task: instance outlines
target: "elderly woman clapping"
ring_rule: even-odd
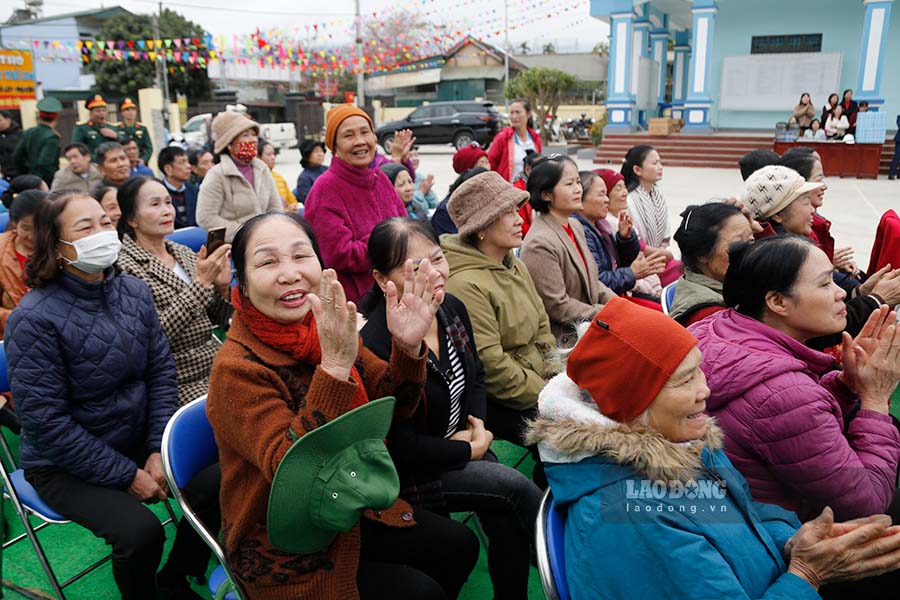
[[[704,412],[709,390],[700,367],[702,356],[692,335],[661,314],[616,297],[597,314],[568,358],[566,372],[553,379],[540,394],[540,417],[531,427],[529,439],[539,445],[556,503],[567,509],[565,541],[566,575],[572,598],[766,598],[770,597],[817,598],[820,584],[883,573],[900,565],[900,529],[890,527],[890,519],[882,515],[836,525],[830,508],[802,527],[794,514],[778,507],[754,502],[744,480],[722,451],[722,433]]]

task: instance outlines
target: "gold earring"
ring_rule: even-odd
[[[482,242],[485,238],[484,234],[480,234],[479,233],[478,238]]]

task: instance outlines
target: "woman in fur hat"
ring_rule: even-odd
[[[670,318],[616,297],[591,321],[567,361],[566,372],[552,379],[539,396],[539,418],[530,428],[529,441],[538,443],[556,505],[567,512],[565,532],[566,577],[572,598],[817,598],[820,584],[884,573],[900,565],[900,530],[890,527],[890,518],[882,515],[836,524],[830,507],[801,527],[795,514],[779,507],[754,502],[744,480],[723,452],[721,430],[704,411],[709,394],[696,339]]]

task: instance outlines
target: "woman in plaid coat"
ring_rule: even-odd
[[[211,365],[220,344],[213,336],[213,327],[227,324],[232,310],[227,299],[230,293],[230,244],[224,244],[208,257],[205,247],[197,254],[185,246],[166,240],[165,236],[174,230],[175,211],[166,187],[150,177],[133,177],[119,189],[118,200],[122,215],[117,226],[122,244],[117,265],[122,271],[140,278],[150,287],[163,330],[168,338],[177,369],[179,405],[183,405],[207,393]]]

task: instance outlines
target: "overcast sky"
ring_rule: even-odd
[[[312,24],[344,19],[350,24],[354,13],[354,0],[260,0],[253,2],[226,0],[175,0],[163,2],[165,6],[200,24],[214,35],[251,33],[258,27],[262,30],[274,28],[297,28],[301,31]],[[522,41],[527,41],[532,51],[539,50],[544,44],[553,43],[560,51],[590,51],[597,42],[607,40],[609,28],[605,23],[589,17],[589,0],[507,0],[509,7],[509,24],[518,26],[510,35],[510,44],[515,50]],[[425,16],[432,23],[446,25],[448,29],[468,31],[490,43],[502,46],[504,35],[495,33],[503,29],[504,0],[360,0],[362,14],[383,14],[393,8],[406,7]],[[137,13],[147,13],[157,10],[158,4],[155,0],[127,0],[115,1],[83,0],[44,0],[44,16],[118,5]],[[15,8],[24,6],[23,0],[0,0],[0,20],[5,21]],[[343,24],[332,29],[336,42],[347,25]],[[323,12],[322,5],[327,5],[330,12]]]

